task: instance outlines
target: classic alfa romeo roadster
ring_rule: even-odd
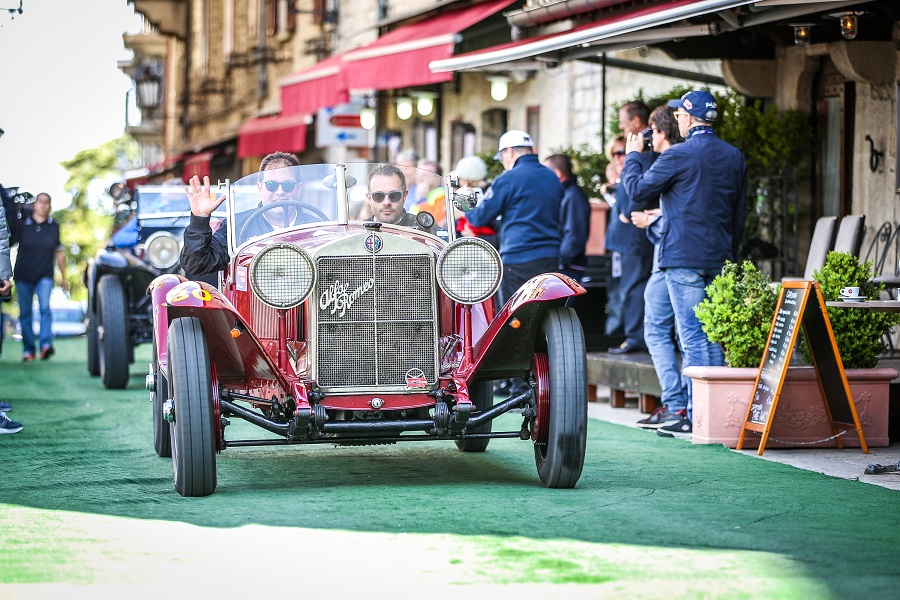
[[[172,457],[176,490],[183,496],[207,496],[216,489],[216,455],[227,448],[284,444],[376,445],[419,440],[452,440],[462,452],[484,452],[491,438],[516,438],[532,444],[540,482],[548,488],[572,488],[581,476],[586,445],[586,363],[581,323],[565,300],[585,292],[576,281],[559,273],[545,273],[526,282],[501,308],[493,300],[503,272],[498,252],[483,239],[456,236],[452,214],[474,207],[476,195],[453,180],[425,173],[407,174],[399,190],[373,190],[371,178],[385,165],[359,163],[308,165],[260,172],[218,186],[225,199],[229,266],[220,275],[219,288],[174,274],[160,275],[147,288],[153,305],[153,361],[146,381],[153,405],[154,447],[159,456]],[[411,192],[413,176],[417,190],[433,189],[421,207],[438,206],[451,225],[437,230],[433,214],[424,209],[395,225],[374,221],[365,212],[384,200],[399,206]],[[523,376],[528,391],[494,401],[492,381]],[[239,418],[265,431],[255,439],[231,439],[227,426]],[[260,199],[272,186],[287,199],[267,203]],[[493,419],[512,411],[516,417],[501,420],[509,431],[494,430]]]

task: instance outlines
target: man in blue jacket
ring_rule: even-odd
[[[560,220],[562,237],[560,250],[558,271],[579,281],[586,274],[587,266],[586,247],[590,230],[591,206],[584,191],[578,184],[573,171],[571,159],[566,154],[554,154],[544,159],[544,165],[551,169],[563,185],[564,195],[560,208]]]
[[[623,326],[626,339],[619,347],[608,348],[610,353],[617,354],[646,351],[643,333],[644,309],[644,290],[652,270],[653,245],[648,239],[646,233],[635,226],[629,218],[634,209],[625,186],[619,185],[615,189],[615,203],[610,212],[610,220],[605,241],[606,249],[618,253],[621,264],[621,273],[619,280],[618,297],[611,297],[610,302],[620,302]],[[651,132],[648,122],[650,111],[643,101],[632,101],[623,105],[619,112],[620,127],[626,135],[637,135],[643,139],[646,151],[640,154],[643,170],[648,169],[657,156],[651,146]],[[655,208],[658,204],[654,203],[646,208]]]
[[[746,215],[747,167],[740,150],[716,137],[712,125],[718,116],[716,100],[709,92],[694,90],[667,104],[674,109],[680,132],[687,141],[669,148],[645,171],[642,160],[643,140],[638,136],[630,135],[626,144],[627,158],[621,179],[634,205],[639,209],[649,207],[658,195],[665,223],[658,246],[658,259],[674,309],[676,328],[683,347],[682,367],[724,365],[724,357],[719,346],[708,340],[692,309],[705,298],[705,288],[720,271],[726,260],[734,260],[743,234]],[[659,428],[658,433],[663,436],[688,437],[692,432],[690,396],[687,418]]]
[[[499,138],[499,151],[493,158],[502,161],[505,172],[498,177],[477,207],[465,215],[472,227],[485,227],[500,217],[500,254],[503,261],[503,276],[499,292],[501,303],[506,303],[522,284],[538,274],[557,271],[561,244],[560,206],[565,191],[554,172],[540,163],[534,151],[534,141],[526,131],[509,130]],[[495,392],[507,392],[513,395],[526,391],[523,378],[513,378],[505,387],[503,381],[495,388]]]
[[[533,153],[534,143],[530,135],[522,130],[509,130],[499,139],[499,151],[494,158],[502,161],[506,171],[497,178],[479,205],[465,216],[473,227],[485,227],[500,216],[500,254],[503,261],[503,277],[500,289],[501,301],[506,303],[519,287],[532,277],[544,273],[557,271],[561,242],[560,207],[564,193],[563,187],[553,172],[539,162],[537,155]]]

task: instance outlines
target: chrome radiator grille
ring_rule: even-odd
[[[317,382],[323,389],[395,386],[405,388],[407,372],[420,368],[429,384],[436,382],[437,364],[437,321],[433,261],[429,255],[398,255],[374,256],[324,256],[317,260],[316,355]]]

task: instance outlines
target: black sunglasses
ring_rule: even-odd
[[[394,203],[397,203],[401,201],[403,197],[403,192],[398,190],[387,192],[370,192],[370,197],[377,203],[381,203],[384,199],[386,195],[390,201]]]
[[[627,152],[620,150],[616,151],[615,150],[612,154],[615,156],[625,156]]]
[[[285,193],[290,193],[296,188],[298,184],[292,181],[288,181],[280,182],[272,180],[269,180],[264,182],[266,190],[273,193],[277,191],[280,186]]]

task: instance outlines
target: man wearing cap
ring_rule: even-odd
[[[643,141],[639,136],[629,135],[626,145],[627,156],[621,179],[636,208],[647,208],[658,195],[666,228],[658,245],[658,259],[674,309],[676,330],[683,346],[682,367],[724,365],[724,357],[719,346],[708,340],[692,309],[705,298],[705,288],[720,271],[726,260],[734,260],[743,234],[746,212],[747,169],[745,159],[738,149],[717,137],[712,126],[717,117],[717,103],[710,93],[694,89],[678,99],[669,101],[668,106],[673,109],[685,142],[671,147],[645,171],[641,159]],[[688,417],[660,428],[657,434],[669,437],[689,437],[692,431],[692,406],[689,394]]]
[[[633,209],[629,196],[624,186],[615,187],[615,204],[611,207],[605,241],[606,250],[617,253],[621,266],[617,290],[615,284],[609,298],[609,304],[620,303],[625,339],[620,346],[609,348],[609,353],[618,354],[647,351],[643,334],[644,306],[644,290],[652,270],[653,245],[644,231],[635,226],[629,218]],[[644,170],[648,169],[658,155],[651,148],[651,131],[648,122],[650,111],[643,101],[632,101],[623,105],[619,112],[619,126],[626,135],[633,134],[645,139],[645,151],[641,156]],[[655,201],[649,208],[656,208],[659,201]]]
[[[465,215],[472,227],[486,227],[500,217],[500,254],[503,261],[503,276],[499,292],[501,302],[505,303],[530,278],[543,273],[557,271],[562,237],[560,218],[560,209],[565,190],[553,171],[541,164],[534,150],[534,141],[526,131],[509,130],[499,138],[499,151],[493,158],[502,161],[505,172],[498,177],[477,207]],[[524,391],[524,381],[516,379],[512,383],[510,394]]]

